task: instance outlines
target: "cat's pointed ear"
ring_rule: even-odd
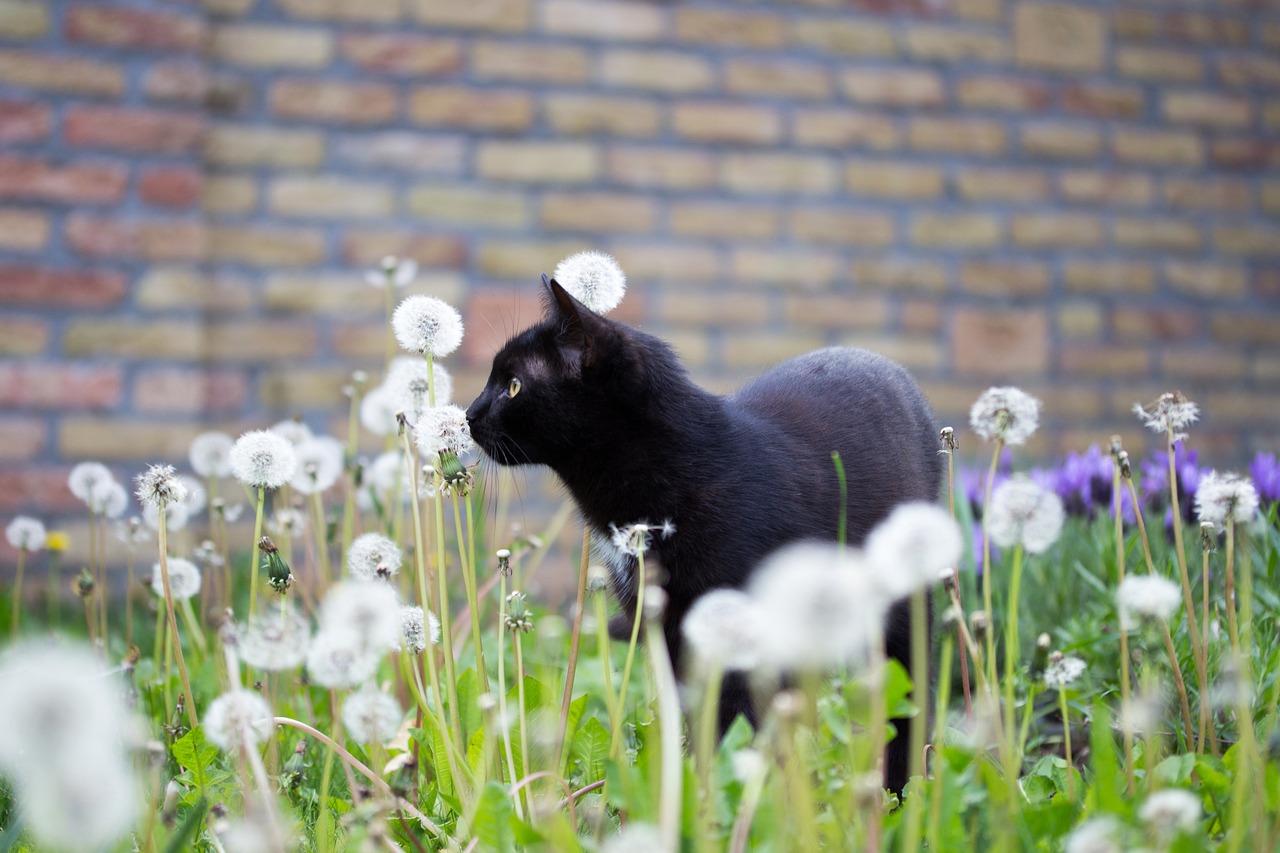
[[[542,279],[548,293],[547,318],[558,320],[560,327],[560,342],[567,349],[575,351],[583,368],[591,366],[599,356],[600,334],[602,330],[600,318],[573,296],[557,281],[543,273]]]

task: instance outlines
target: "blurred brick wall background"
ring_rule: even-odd
[[[417,291],[439,294],[464,310],[469,339],[451,362],[463,404],[478,390],[497,342],[537,312],[537,276],[568,252],[593,246],[617,254],[632,282],[621,316],[671,340],[699,378],[723,389],[783,357],[833,342],[870,346],[905,362],[920,379],[945,422],[961,425],[970,402],[990,383],[1016,382],[1045,399],[1048,423],[1031,450],[1047,457],[1122,432],[1133,446],[1144,441],[1129,405],[1180,386],[1205,410],[1196,443],[1225,465],[1280,440],[1280,4],[1271,0],[1143,0],[1055,3],[1002,0],[815,0],[811,3],[611,0],[224,0],[116,3],[0,1],[0,516],[77,510],[64,481],[73,461],[98,458],[127,477],[152,460],[183,460],[190,437],[210,425],[238,431],[299,412],[315,427],[340,431],[343,383],[354,367],[377,370],[383,349],[381,293],[361,283],[361,270],[391,252],[423,264]]]

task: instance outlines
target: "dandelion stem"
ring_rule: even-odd
[[[198,716],[181,646],[180,636],[178,632],[171,590],[167,558],[167,528],[164,502],[158,506],[158,538],[159,560],[165,604],[170,635],[170,641],[178,666],[184,694],[187,714],[190,725],[193,729],[199,725]]]
[[[561,774],[566,772],[564,761],[568,719],[571,704],[581,637],[589,564],[591,553],[591,538],[589,529],[584,526],[578,585],[571,634],[570,648],[561,705],[559,731],[557,741],[557,754],[555,766]]]
[[[705,674],[697,737],[697,763],[701,784],[701,796],[698,801],[697,820],[697,846],[699,850],[713,851],[715,847],[711,832],[711,810],[717,793],[713,789],[713,760],[717,739],[718,703],[724,676],[723,668],[713,663]]]
[[[470,618],[469,619],[476,662],[476,669],[481,693],[488,692],[489,684],[481,637],[480,613],[474,564],[466,544],[468,540],[462,525],[462,513],[456,491],[451,497],[457,542]],[[468,512],[468,529],[471,525],[470,497],[464,497]]]
[[[256,613],[256,598],[258,586],[258,568],[259,562],[257,544],[260,540],[262,535],[263,510],[265,499],[265,490],[264,486],[258,486],[255,517],[255,531],[250,555],[251,567],[251,574],[249,613],[250,617]]]
[[[628,688],[643,615],[643,598],[646,582],[645,562],[643,549],[637,556],[637,576],[635,594],[636,598],[632,629],[618,694],[619,707],[625,707]],[[621,725],[612,730],[610,754],[615,760],[621,757]]]
[[[498,691],[499,713],[502,720],[502,734],[509,781],[513,785],[520,776],[516,771],[513,748],[511,742],[509,720],[507,709],[507,688],[505,676],[505,613],[500,612],[498,622]],[[507,581],[509,566],[505,558],[500,558],[501,563],[500,574],[500,596],[505,608],[507,600]],[[517,816],[523,819],[524,809],[523,798],[516,798],[515,805]]]
[[[1234,548],[1234,521],[1229,517],[1226,522],[1225,551],[1225,601],[1227,616],[1228,635],[1232,653],[1237,663],[1243,660],[1241,651],[1239,625],[1237,619],[1237,607],[1235,583]]]
[[[18,636],[22,601],[25,560],[27,553],[26,547],[19,549],[15,575],[15,580],[12,595],[11,639],[16,640]]]
[[[1168,623],[1162,619],[1160,622],[1165,649],[1168,656],[1177,693],[1179,698],[1184,727],[1184,738],[1187,749],[1195,751],[1196,746],[1195,728],[1193,724],[1185,682],[1182,675],[1176,651],[1170,631]]]
[[[661,792],[659,802],[659,826],[664,850],[678,850],[680,839],[683,766],[681,755],[681,719],[676,681],[661,625],[656,619],[647,619],[646,624],[647,655],[656,684],[658,699],[658,714],[661,730]]]
[[[1065,686],[1058,686],[1058,699],[1059,711],[1063,726],[1064,740],[1064,751],[1067,768],[1068,788],[1068,798],[1071,803],[1075,801],[1074,779],[1073,760],[1069,711],[1066,695]]]
[[[926,772],[924,757],[928,716],[929,672],[928,649],[929,623],[928,590],[921,588],[911,594],[911,638],[910,657],[912,688],[912,701],[917,709],[917,718],[911,722],[909,731],[908,778],[920,777],[921,785],[916,794],[907,800],[906,829],[903,845],[903,850],[914,850],[919,848],[924,805],[921,799]]]
[[[320,491],[312,492],[312,506],[314,521],[315,544],[317,556],[317,563],[319,568],[320,590],[318,594],[322,596],[332,582],[332,576],[327,539],[327,523]]]
[[[933,746],[936,751],[944,746],[946,713],[949,705],[951,681],[950,677],[953,648],[952,638],[945,634],[942,638],[938,668],[939,674],[934,715],[934,729]],[[926,850],[939,850],[938,834],[940,830],[941,809],[945,788],[946,760],[936,760],[932,790],[933,795],[929,801],[930,810],[926,836]]]
[[[991,547],[989,531],[989,509],[998,462],[1004,441],[998,436],[994,443],[994,449],[986,481],[982,523],[983,543],[982,590],[984,607],[989,619],[994,620],[991,576],[992,572],[991,557]],[[986,660],[987,678],[990,683],[996,683],[996,671],[994,630],[987,630],[986,635]]]
[[[1119,465],[1115,464],[1113,471],[1113,523],[1117,582],[1123,582],[1126,572],[1122,514],[1120,492],[1121,474]],[[1123,707],[1129,707],[1131,700],[1130,654],[1127,631],[1122,626],[1119,633],[1120,657],[1120,685]],[[1123,730],[1124,752],[1124,762],[1127,790],[1131,797],[1134,793],[1134,783],[1133,760],[1134,740],[1131,726],[1125,726]]]
[[[522,769],[525,776],[532,772],[529,745],[529,730],[527,718],[525,683],[525,674],[522,637],[524,633],[518,629],[513,631],[513,642],[515,657],[516,671],[515,675],[516,679]],[[528,800],[528,793],[521,789],[520,794],[525,803],[526,813],[529,807]]]

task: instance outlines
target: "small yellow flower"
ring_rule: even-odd
[[[53,552],[62,552],[67,550],[70,545],[70,537],[67,532],[54,530],[48,532],[46,543],[47,550]]]

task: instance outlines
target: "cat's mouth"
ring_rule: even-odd
[[[527,458],[521,458],[514,443],[499,432],[490,429],[483,420],[471,421],[469,418],[469,425],[473,439],[486,456],[499,464],[506,466],[514,466],[528,463]]]

